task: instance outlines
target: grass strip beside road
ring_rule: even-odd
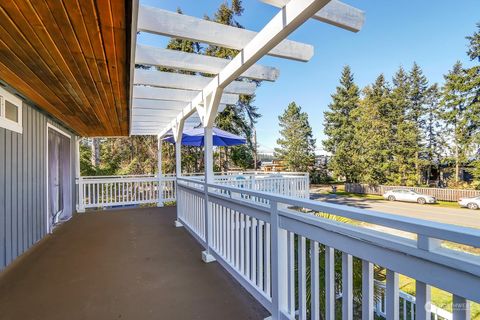
[[[378,200],[387,200],[382,197],[382,196],[378,195],[366,194],[362,194],[352,193],[344,191],[339,191],[335,192],[328,192],[328,195],[329,194],[346,197],[350,197],[367,199]],[[450,208],[460,208],[460,207],[457,202],[441,201],[437,200],[437,204],[426,204],[429,206],[434,206]]]

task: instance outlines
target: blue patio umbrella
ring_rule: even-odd
[[[212,131],[213,131],[213,146],[232,146],[246,144],[246,139],[242,137],[238,136],[226,131],[214,127]],[[192,129],[183,131],[182,141],[181,145],[192,146],[204,146],[204,128],[196,128]],[[171,143],[175,143],[173,136],[168,136],[162,140]]]

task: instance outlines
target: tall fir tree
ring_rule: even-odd
[[[468,102],[465,93],[465,72],[461,63],[458,61],[447,75],[444,76],[445,82],[442,91],[442,95],[441,106],[442,110],[441,117],[446,126],[446,130],[450,133],[452,141],[452,148],[453,158],[455,165],[455,171],[454,178],[457,183],[461,179],[460,174],[460,166],[467,161],[471,139],[471,129],[469,125],[468,110]]]
[[[472,140],[474,144],[474,155],[473,168],[471,172],[474,176],[478,187],[480,188],[480,22],[476,24],[477,29],[472,36],[468,36],[465,38],[469,41],[467,54],[472,61],[477,63],[466,71],[466,78],[467,78],[465,91],[468,97],[468,111],[470,120],[470,124],[472,132]]]
[[[347,182],[359,182],[360,169],[356,158],[359,150],[356,141],[354,125],[356,121],[354,116],[355,110],[359,107],[360,99],[360,92],[358,87],[354,81],[354,77],[349,66],[344,66],[340,80],[340,85],[336,87],[336,91],[332,96],[332,103],[329,104],[329,111],[324,112],[324,131],[327,137],[323,142],[325,150],[333,154],[328,164],[329,168],[333,172],[335,177],[344,177]]]
[[[441,129],[440,108],[439,110],[440,89],[436,83],[429,88],[427,103],[425,129],[425,147],[426,173],[425,175],[428,181],[431,178],[433,169],[440,170],[440,163],[444,156],[445,137]]]
[[[424,148],[425,114],[428,97],[428,91],[429,87],[427,79],[419,65],[415,61],[409,74],[410,87],[409,100],[409,106],[408,119],[414,122],[417,128],[416,133],[417,149],[415,153],[415,167],[418,185],[422,183],[422,178],[421,171],[425,163],[421,158],[421,154]]]
[[[279,148],[275,148],[275,155],[284,162],[289,171],[307,172],[313,167],[315,160],[315,140],[313,137],[312,129],[308,120],[308,115],[306,112],[302,112],[301,107],[294,102],[291,102],[286,109],[283,115],[279,116],[280,133],[281,137],[277,141]]]
[[[364,90],[364,98],[361,102],[359,108],[355,111],[357,118],[355,126],[357,141],[360,152],[358,159],[362,169],[360,176],[360,180],[365,183],[372,184],[382,184],[387,182],[392,166],[392,154],[390,135],[392,129],[391,124],[393,118],[391,92],[390,88],[383,75],[380,75],[372,86],[367,86]]]
[[[393,110],[392,109],[390,128],[390,146],[392,154],[392,160],[388,177],[390,183],[402,185],[416,185],[418,178],[415,168],[415,159],[418,148],[418,129],[414,121],[408,115],[410,103],[410,87],[409,76],[401,66],[392,79],[393,86],[391,95]]]

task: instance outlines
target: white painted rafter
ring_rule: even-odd
[[[184,52],[143,45],[137,45],[135,60],[135,64],[140,64],[161,67],[211,74],[215,75],[219,73],[228,65],[231,60]],[[276,68],[259,65],[253,65],[237,77],[242,77],[257,80],[274,81],[279,77],[279,72]]]
[[[178,101],[182,101],[187,103],[193,99],[199,92],[180,89],[160,88],[156,87],[142,86],[134,86],[133,93],[133,97],[136,99],[161,100]],[[236,104],[239,98],[239,95],[226,93],[222,95],[220,103],[225,104]]]
[[[211,21],[157,8],[140,5],[139,10],[138,31],[152,33],[164,36],[175,38],[185,39],[218,46],[226,48],[241,50],[256,36],[257,32],[226,25],[221,24]],[[305,62],[310,60],[313,55],[314,48],[311,45],[289,40],[283,40],[269,52],[267,54],[278,57],[301,61]]]
[[[337,0],[331,0],[328,4],[316,13],[312,18],[325,23],[329,24],[354,32],[360,31],[364,24],[365,20],[365,12],[342,2]],[[279,8],[285,6],[289,0],[259,0],[263,2]]]
[[[201,91],[213,78],[197,75],[184,74],[171,72],[165,72],[154,70],[135,69],[134,84],[137,85],[146,85],[158,87],[189,90],[196,91]],[[238,94],[251,95],[255,93],[256,83],[248,81],[234,81],[225,88],[224,92]]]

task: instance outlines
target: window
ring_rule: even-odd
[[[13,131],[20,133],[22,133],[22,102],[19,98],[2,88],[0,88],[0,127]]]

